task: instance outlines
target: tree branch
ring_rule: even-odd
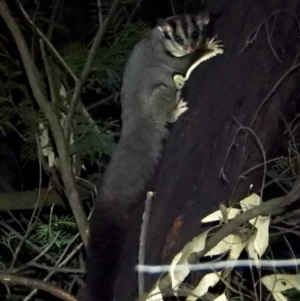
[[[41,38],[43,39],[49,48],[55,55],[62,65],[69,73],[71,75],[75,82],[79,80],[78,79],[77,77],[65,61],[57,51],[50,41],[44,34],[35,24],[30,18],[27,13],[24,9],[20,2],[17,0],[19,7],[23,14],[25,18],[26,18],[30,25],[34,26],[33,27]],[[5,0],[1,0],[3,1]]]
[[[281,197],[275,198],[264,203],[237,216],[226,224],[225,224],[211,236],[206,240],[205,248],[194,257],[194,261],[189,263],[198,263],[200,258],[202,257],[221,241],[236,230],[239,226],[260,215],[274,215],[279,214],[283,211],[284,207],[289,205],[295,201],[300,198],[300,176],[294,184],[290,192],[286,195]],[[168,274],[159,280],[159,286],[161,291],[167,290],[171,285],[171,280],[169,274]],[[148,297],[147,295],[140,298],[141,301],[145,301]]]
[[[47,282],[26,277],[13,276],[11,275],[0,273],[0,282],[4,283],[5,284],[11,284],[9,285],[17,284],[32,288],[39,289],[48,292],[54,296],[66,301],[77,301],[77,300],[74,296],[70,294],[58,287],[48,282]]]
[[[80,234],[85,245],[87,247],[88,237],[88,226],[87,219],[80,201],[78,193],[75,187],[75,180],[69,156],[69,146],[64,136],[59,119],[44,93],[43,92],[38,72],[31,56],[24,37],[19,27],[10,12],[4,0],[0,0],[0,14],[11,32],[13,36],[23,62],[25,71],[27,76],[34,96],[39,106],[44,113],[50,125],[53,135],[54,140],[56,145],[60,162],[60,171],[65,188],[65,192],[70,204],[74,216],[79,229]]]
[[[101,42],[102,42],[107,29],[111,22],[122,0],[114,0],[111,8],[104,22],[102,27],[100,27],[96,35],[88,57],[86,63],[82,72],[80,80],[76,82],[75,91],[74,91],[68,112],[65,122],[64,129],[64,133],[67,140],[69,139],[71,131],[71,123],[77,107],[79,100],[79,96],[82,89],[83,85],[86,80],[97,51]]]
[[[281,213],[285,207],[289,205],[298,199],[300,195],[300,176],[294,184],[291,190],[287,195],[280,197],[275,198],[264,203],[258,206],[239,215],[223,226],[218,230],[209,238],[207,239],[205,247],[203,251],[198,254],[200,258],[209,251],[221,241],[226,237],[235,231],[238,227],[252,219],[260,215],[264,216],[267,215],[273,215]]]

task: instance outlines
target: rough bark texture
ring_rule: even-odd
[[[223,203],[234,201],[248,193],[250,184],[254,184],[254,191],[260,188],[262,177],[262,170],[250,174],[239,184],[234,192],[239,176],[244,172],[262,162],[262,155],[254,138],[250,134],[244,145],[245,131],[240,131],[226,162],[225,160],[228,149],[233,142],[239,126],[238,121],[242,126],[251,127],[263,145],[268,159],[272,158],[283,141],[284,122],[283,117],[289,122],[299,99],[299,70],[297,69],[286,78],[278,88],[267,100],[257,116],[255,123],[251,125],[259,106],[276,83],[293,64],[300,48],[299,29],[292,15],[300,17],[300,2],[296,0],[255,0],[239,1],[227,0],[222,2],[217,0],[218,7],[211,6],[213,12],[219,13],[219,17],[214,25],[213,32],[218,35],[226,47],[224,55],[215,58],[198,67],[187,84],[185,97],[190,109],[175,125],[170,135],[154,181],[154,189],[156,196],[153,201],[147,240],[146,264],[169,263],[174,255],[181,250],[184,244],[203,231],[199,220]],[[136,265],[142,206],[134,212],[137,218],[124,246],[122,264],[115,286],[115,299],[119,301],[132,300],[136,294],[136,274],[132,268]],[[260,29],[254,42],[240,53],[252,31],[278,9],[285,10],[269,20],[268,29],[271,34],[272,48],[268,40],[265,23]],[[147,277],[147,290],[153,283],[153,277]],[[171,239],[168,234],[174,225],[175,230]],[[221,168],[224,167],[225,178],[220,177]],[[272,47],[281,61],[275,57]]]

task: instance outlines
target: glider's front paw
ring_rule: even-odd
[[[181,115],[188,110],[187,103],[188,102],[184,102],[182,98],[178,103],[176,107],[172,112],[172,117],[170,122],[176,122],[180,115]]]
[[[213,50],[214,52],[218,54],[223,54],[224,52],[224,48],[223,50],[224,45],[220,44],[221,42],[221,40],[216,40],[217,37],[216,36],[210,39],[207,39],[205,44],[207,49]]]

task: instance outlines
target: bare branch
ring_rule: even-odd
[[[60,55],[52,44],[49,40],[44,34],[34,23],[30,18],[27,13],[24,9],[20,2],[17,0],[19,7],[25,17],[29,23],[30,24],[31,24],[38,34],[45,42],[49,48],[55,55],[61,63],[63,67],[67,70],[74,80],[75,82],[79,81],[77,77],[67,64],[63,58]],[[0,0],[3,1],[5,0]]]
[[[58,287],[48,282],[47,282],[26,277],[22,277],[16,276],[0,273],[0,281],[1,283],[14,285],[15,284],[23,285],[24,286],[39,289],[48,292],[54,296],[66,301],[77,301],[77,300],[74,296],[70,294]]]
[[[75,185],[75,180],[69,156],[69,146],[64,136],[60,123],[60,121],[53,107],[51,106],[43,92],[42,85],[35,65],[29,51],[28,46],[22,33],[18,25],[12,16],[4,0],[0,0],[0,14],[11,32],[13,36],[23,62],[25,71],[29,81],[35,99],[47,118],[51,128],[59,157],[61,169],[60,171],[64,185],[65,191],[67,196],[80,233],[85,246],[87,246],[88,238],[88,225],[86,216]]]
[[[102,7],[101,0],[97,0],[97,8],[99,23],[99,27],[102,27],[103,25],[103,18]]]
[[[53,104],[57,104],[53,80],[53,78],[49,64],[46,53],[43,40],[41,38],[40,41],[40,47],[42,55],[43,61],[44,61],[45,69],[49,85],[50,94],[51,100]]]
[[[151,206],[151,202],[154,195],[153,191],[149,191],[146,198],[142,224],[141,230],[139,247],[138,264],[141,265],[145,264],[145,244],[147,240],[147,234],[149,222]],[[141,297],[145,290],[144,287],[144,273],[139,273],[138,276],[138,286],[139,296]]]
[[[284,81],[290,74],[300,67],[300,63],[296,61],[298,59],[300,52],[297,57],[297,58],[293,64],[282,76],[275,84],[263,100],[257,110],[254,116],[250,125],[250,128],[252,128],[256,121],[260,111],[269,99]]]
[[[23,236],[21,234],[11,227],[4,222],[0,221],[0,226],[1,226],[6,229],[16,237],[21,240],[23,240]],[[24,242],[34,250],[40,253],[44,251],[38,246],[33,243],[29,240],[28,239]],[[55,263],[55,259],[51,256],[48,254],[46,253],[44,254],[47,259],[48,260],[53,263]]]
[[[238,227],[252,219],[260,215],[264,216],[278,214],[283,211],[285,206],[289,205],[295,201],[300,197],[300,176],[294,184],[292,189],[287,195],[280,197],[275,198],[243,213],[233,219],[226,224],[221,227],[214,235],[208,238],[206,245],[203,251],[198,254],[200,258],[208,252],[222,240],[230,234],[234,232]]]
[[[98,48],[104,37],[108,27],[110,24],[122,0],[114,0],[111,8],[104,22],[102,27],[100,27],[95,37],[93,44],[91,48],[85,65],[81,75],[80,80],[76,84],[68,112],[65,122],[64,129],[64,133],[67,140],[69,139],[71,131],[71,123],[77,107],[79,100],[79,96],[84,83],[86,80],[89,72],[91,68],[92,62],[96,55]]]

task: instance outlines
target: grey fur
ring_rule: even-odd
[[[166,51],[164,43],[165,38],[159,28],[155,27],[150,34],[135,46],[127,62],[124,74],[121,96],[122,104],[122,130],[120,140],[105,173],[98,196],[99,201],[111,201],[129,204],[136,201],[136,196],[142,191],[153,172],[162,150],[162,141],[167,135],[166,123],[177,121],[176,111],[178,107],[177,91],[173,78],[174,74],[185,74],[194,59],[194,55],[188,55],[181,57],[175,57]]]
[[[85,301],[113,300],[113,285],[127,232],[130,227],[130,205],[138,201],[154,171],[162,150],[162,141],[168,133],[166,123],[175,121],[186,109],[186,103],[179,100],[173,76],[177,74],[185,74],[194,61],[199,57],[199,53],[188,54],[192,50],[196,50],[202,42],[202,26],[207,23],[207,14],[197,15],[197,28],[191,17],[177,16],[161,21],[161,25],[156,27],[142,40],[136,45],[128,59],[124,73],[121,95],[122,107],[122,128],[120,140],[103,177],[90,225],[90,236],[87,265],[87,286],[81,293],[80,300]],[[182,36],[183,43],[176,43],[176,37],[186,32],[192,35],[193,30],[183,30],[183,19],[185,28],[189,25],[200,32],[196,40],[190,36]],[[200,21],[203,15],[203,22]]]

